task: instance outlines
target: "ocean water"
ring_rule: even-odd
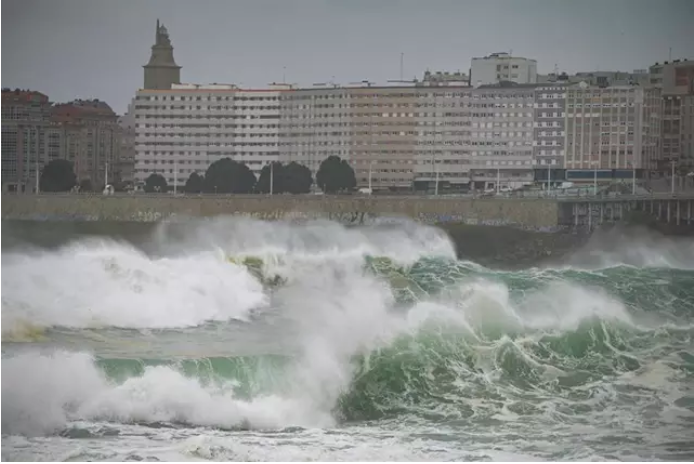
[[[406,222],[389,226],[349,229],[328,221],[294,224],[221,218],[161,225],[129,242],[109,235],[70,235],[49,247],[38,245],[12,223],[3,223],[2,296],[2,460],[694,460],[694,240],[640,234],[626,240],[599,234],[562,260],[514,271],[494,269],[456,258],[455,246],[443,231]],[[50,236],[52,224],[40,224],[42,233]]]

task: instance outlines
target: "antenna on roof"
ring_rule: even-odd
[[[401,82],[403,80],[404,68],[404,52],[401,52],[400,57],[400,78]]]

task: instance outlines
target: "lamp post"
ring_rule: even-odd
[[[39,193],[39,156],[37,152],[36,156],[37,156],[36,161],[36,165],[35,184],[35,189],[37,196]]]

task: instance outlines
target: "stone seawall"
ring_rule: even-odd
[[[394,217],[408,217],[427,224],[456,223],[520,227],[537,230],[552,230],[558,227],[558,205],[556,201],[544,199],[447,198],[320,196],[311,195],[299,196],[190,196],[180,197],[149,195],[128,196],[32,195],[2,195],[2,219],[21,220],[94,221],[120,221],[151,222],[190,216],[206,217],[221,215],[243,215],[266,220],[289,219],[329,219],[349,224],[366,224]]]

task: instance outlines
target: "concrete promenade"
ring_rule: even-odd
[[[395,217],[407,217],[426,224],[454,223],[519,227],[527,229],[548,231],[568,227],[592,227],[600,223],[622,220],[630,210],[671,212],[657,215],[659,219],[689,224],[694,221],[691,211],[694,195],[661,195],[605,197],[528,197],[478,198],[470,196],[394,196],[260,195],[197,195],[175,196],[167,194],[119,194],[114,196],[74,194],[9,195],[2,194],[2,219],[20,220],[91,221],[122,221],[149,222],[186,217],[206,217],[222,215],[238,215],[267,220],[290,219],[329,219],[348,224],[367,224]]]

